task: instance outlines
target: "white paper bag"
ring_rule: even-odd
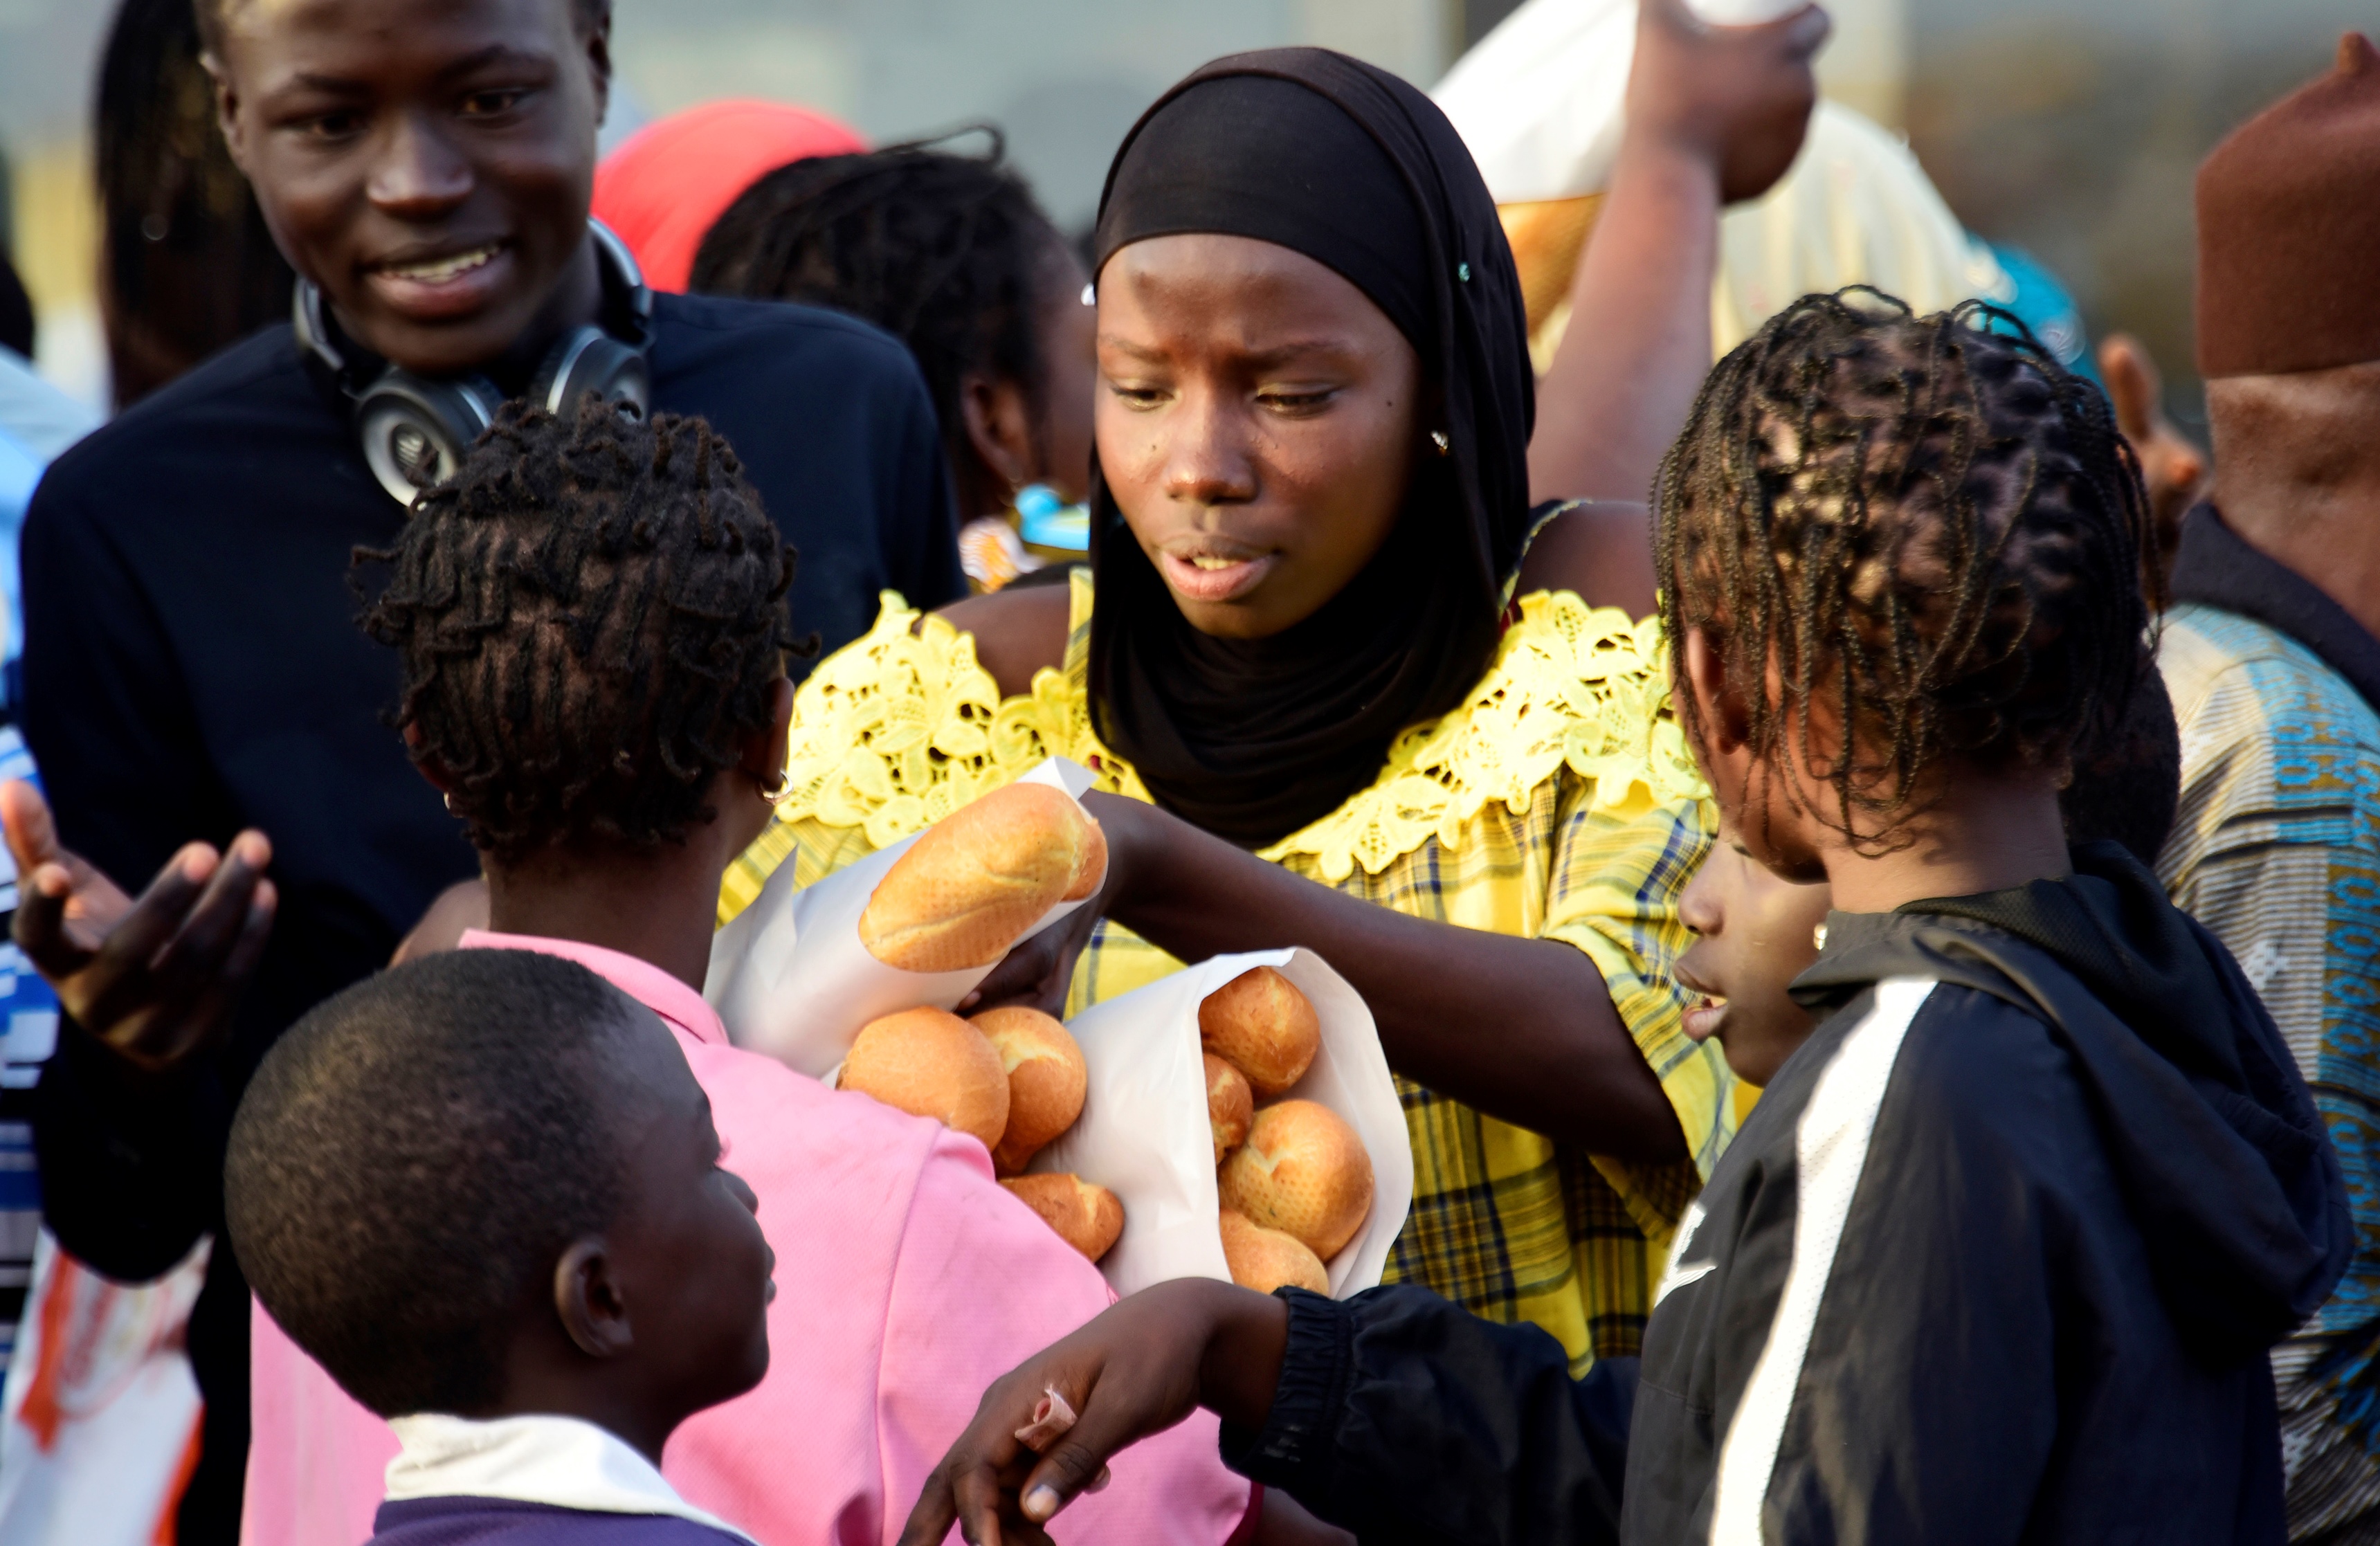
[[[1119,1295],[1182,1276],[1231,1280],[1219,1234],[1220,1207],[1197,1015],[1202,1000],[1249,968],[1270,965],[1288,978],[1311,1001],[1319,1020],[1321,1047],[1306,1075],[1282,1097],[1314,1100],[1349,1121],[1372,1160],[1375,1184],[1372,1210],[1356,1236],[1328,1264],[1331,1295],[1342,1298],[1377,1284],[1413,1199],[1413,1167],[1404,1115],[1370,1013],[1358,994],[1317,955],[1301,947],[1213,957],[1082,1013],[1069,1023],[1089,1069],[1086,1104],[1076,1125],[1034,1157],[1029,1171],[1071,1173],[1116,1193],[1125,1211],[1124,1231],[1099,1265]]]
[[[878,961],[861,943],[856,924],[879,882],[922,833],[895,843],[805,889],[794,888],[794,863],[781,864],[751,904],[715,935],[705,992],[735,1044],[771,1055],[799,1072],[823,1079],[843,1062],[859,1031],[876,1017],[923,1005],[953,1010],[992,969],[991,966],[937,973],[912,972]],[[1078,800],[1095,783],[1091,773],[1069,760],[1052,758],[1018,780],[1058,787]],[[1059,903],[1019,940],[1044,930],[1084,905],[1081,900]]]

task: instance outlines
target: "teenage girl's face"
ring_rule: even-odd
[[[1096,440],[1101,471],[1132,530],[1191,625],[1212,636],[1253,639],[1275,634],[1315,614],[1376,554],[1395,523],[1422,434],[1419,359],[1401,332],[1354,285],[1312,258],[1253,237],[1196,233],[1150,238],[1121,249],[1103,267],[1098,291]]]
[[[1682,1029],[1695,1041],[1717,1036],[1731,1069],[1748,1083],[1764,1087],[1812,1030],[1813,1017],[1786,995],[1787,985],[1816,958],[1815,931],[1824,921],[1830,903],[1828,885],[1790,883],[1755,862],[1724,822],[1718,841],[1682,894],[1679,916],[1698,937],[1672,968],[1677,978],[1698,999],[1684,1014]]]
[[[420,372],[446,374],[487,365],[521,338],[552,331],[558,310],[577,303],[565,277],[592,278],[585,225],[610,70],[607,29],[581,30],[571,0],[225,0],[220,53],[212,58],[221,119],[233,156],[251,181],[276,242],[299,274],[320,285],[346,332],[372,352]]]

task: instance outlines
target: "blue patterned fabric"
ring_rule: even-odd
[[[2307,1077],[2342,1164],[2358,1227],[2358,1254],[2332,1299],[2274,1357],[2289,1459],[2292,1536],[2312,1536],[2361,1519],[2380,1526],[2380,717],[2340,674],[2294,638],[2264,621],[2204,604],[2185,603],[2168,614],[2159,655],[2182,738],[2183,775],[2180,814],[2157,867],[2173,900],[2223,940],[2265,1003]]]

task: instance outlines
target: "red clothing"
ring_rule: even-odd
[[[658,120],[633,134],[600,164],[595,174],[591,213],[630,246],[650,285],[657,290],[685,292],[702,238],[735,199],[771,170],[800,159],[866,151],[867,143],[856,130],[825,115],[804,108],[749,100],[711,102]]]
[[[710,1102],[728,1164],[759,1197],[759,1219],[776,1257],[769,1373],[751,1394],[688,1418],[664,1450],[662,1474],[685,1499],[771,1546],[892,1546],[932,1467],[971,1418],[990,1382],[1105,1309],[1114,1297],[1099,1272],[997,1184],[980,1142],[853,1093],[833,1091],[769,1058],[729,1045],[718,1017],[696,991],[643,960],[577,942],[471,931],[462,946],[535,949],[578,961],[650,1007],[671,1027]],[[257,1308],[252,1320],[253,1426],[243,1540],[247,1546],[318,1546],[369,1538],[396,1439],[386,1425],[350,1399]],[[1220,1465],[1216,1419],[1204,1413],[1115,1458],[1111,1487],[1074,1503],[1051,1528],[1060,1542],[1222,1546],[1249,1512],[1250,1486]]]

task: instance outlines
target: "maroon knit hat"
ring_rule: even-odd
[[[2204,161],[2195,180],[2198,257],[2196,286],[2197,361],[2202,377],[2295,372],[2380,359],[2380,52],[2360,32],[2341,38],[2336,68],[2281,100],[2233,132]]]

